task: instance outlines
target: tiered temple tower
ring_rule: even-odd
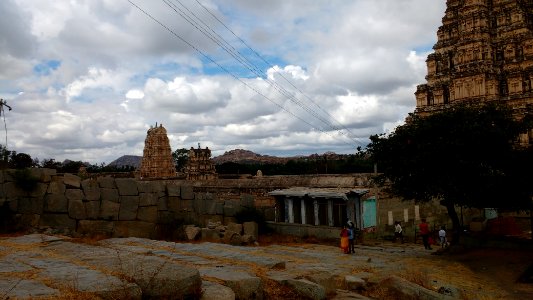
[[[417,102],[416,113],[424,115],[461,101],[479,102],[490,101],[501,101],[509,104],[519,118],[533,103],[532,83],[533,79],[533,0],[448,0],[445,15],[442,20],[442,25],[438,30],[438,42],[433,46],[434,51],[426,60],[428,73],[426,77],[427,83],[418,86],[415,94]],[[521,135],[521,144],[533,140],[533,133]]]
[[[177,175],[168,138],[166,129],[161,125],[158,127],[156,122],[156,126],[152,127],[148,130],[140,168],[140,175],[142,179],[153,178],[167,178],[176,177]]]
[[[188,155],[188,160],[184,171],[186,175],[186,180],[210,180],[218,178],[215,167],[214,163],[210,159],[211,155],[211,151],[207,146],[205,149],[201,149],[199,144],[197,149],[191,148]]]

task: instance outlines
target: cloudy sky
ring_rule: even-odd
[[[416,85],[425,82],[425,60],[436,41],[436,32],[445,11],[445,0],[147,0],[1,0],[0,7],[0,95],[13,109],[9,111],[4,106],[5,129],[0,126],[0,144],[38,159],[79,160],[97,164],[110,162],[123,155],[142,155],[147,130],[157,123],[166,127],[172,149],[209,146],[215,156],[234,149],[247,149],[263,155],[289,156],[328,152],[354,153],[357,146],[367,145],[369,135],[389,131],[403,122],[408,113],[414,110]]]

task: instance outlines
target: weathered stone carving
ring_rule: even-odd
[[[172,154],[166,129],[160,123],[159,128],[156,123],[156,127],[152,127],[148,130],[140,168],[140,175],[142,179],[153,178],[168,178],[175,177],[177,175],[174,162],[172,158]]]
[[[434,52],[427,57],[427,83],[419,85],[415,94],[417,102],[416,113],[424,115],[443,108],[459,101],[481,102],[490,101],[504,101],[510,105],[519,118],[533,102],[532,84],[533,80],[533,1],[484,0],[448,0],[445,15],[437,32],[438,40],[434,47]],[[532,132],[521,137],[521,143],[526,143],[533,138]]]

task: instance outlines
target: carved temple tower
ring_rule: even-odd
[[[201,149],[199,144],[197,149],[191,148],[188,154],[188,160],[184,171],[187,180],[210,180],[218,178],[215,167],[214,163],[210,159],[211,155],[211,151],[207,146],[205,149]]]
[[[153,178],[167,178],[176,177],[177,175],[166,129],[160,124],[158,128],[157,123],[155,127],[151,127],[147,132],[147,136],[145,140],[145,144],[140,169],[140,175],[142,179]]]
[[[425,115],[459,101],[481,102],[490,101],[501,101],[510,105],[519,118],[533,103],[532,83],[533,79],[533,0],[447,0],[447,8],[437,33],[438,41],[433,47],[434,51],[426,60],[428,73],[426,77],[427,83],[418,86],[415,94],[417,102],[416,113]],[[520,143],[528,143],[533,137],[531,132],[520,137]]]

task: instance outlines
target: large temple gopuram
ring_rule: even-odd
[[[157,127],[157,123],[155,127],[151,127],[147,132],[147,136],[145,140],[145,146],[143,152],[143,156],[140,168],[140,175],[142,179],[169,178],[176,177],[177,173],[176,174],[175,164],[172,157],[172,153],[166,129],[161,124]]]
[[[428,73],[426,77],[427,83],[419,85],[415,94],[417,102],[416,113],[424,115],[461,101],[477,102],[502,101],[510,105],[519,118],[533,103],[532,83],[533,79],[533,0],[448,0],[446,12],[438,31],[438,42],[433,46],[434,51],[426,60]],[[533,140],[533,133],[521,135],[520,144],[526,144]]]

